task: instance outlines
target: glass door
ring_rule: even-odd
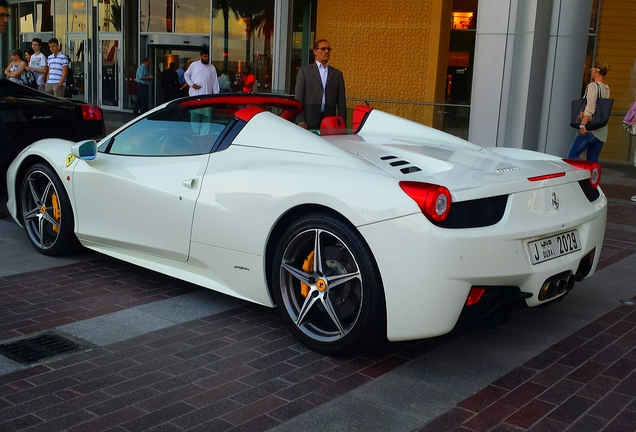
[[[99,35],[98,72],[98,94],[99,106],[105,109],[122,110],[122,77],[123,72],[121,67],[122,63],[122,39],[121,35],[105,34]]]
[[[67,52],[70,62],[70,72],[73,76],[73,82],[70,88],[70,95],[73,99],[86,102],[87,78],[87,65],[85,59],[88,59],[90,54],[86,52],[88,46],[85,34],[69,33],[67,35],[68,45]]]

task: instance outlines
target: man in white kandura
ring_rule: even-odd
[[[218,94],[220,90],[216,69],[214,65],[210,64],[209,49],[205,46],[200,53],[200,60],[191,63],[184,75],[185,80],[189,86],[189,95],[192,96],[212,94]],[[209,133],[211,118],[211,108],[204,108],[191,111],[191,118],[192,130],[199,135],[208,135]]]

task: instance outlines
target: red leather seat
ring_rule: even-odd
[[[345,122],[343,118],[339,116],[329,116],[324,118],[321,122],[320,127],[320,135],[339,135],[347,133]]]

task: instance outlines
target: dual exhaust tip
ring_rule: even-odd
[[[542,301],[551,299],[573,289],[576,278],[573,272],[567,271],[551,277],[544,282],[539,292],[538,300]]]

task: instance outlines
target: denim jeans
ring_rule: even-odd
[[[149,101],[149,85],[142,84],[138,83],[137,90],[137,99],[133,113],[135,115],[142,114],[148,111]]]
[[[572,144],[567,157],[570,159],[578,159],[580,155],[583,151],[587,150],[587,161],[597,161],[604,143],[599,140],[591,133],[587,132],[585,135],[581,134],[578,135]]]

